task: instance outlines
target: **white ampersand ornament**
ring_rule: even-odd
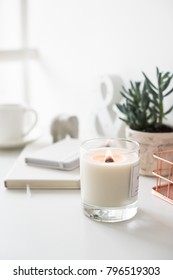
[[[122,98],[120,92],[122,85],[122,80],[120,77],[113,75],[108,75],[101,77],[101,78],[98,91],[99,91],[99,96],[97,112],[95,118],[95,127],[98,134],[102,136],[113,137],[123,137],[124,135],[124,126],[121,120],[119,119],[118,110],[116,111],[115,103],[119,103],[120,102]]]

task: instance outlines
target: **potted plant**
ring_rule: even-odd
[[[158,68],[156,68],[156,83],[153,83],[144,72],[142,72],[144,79],[142,82],[134,82],[130,81],[130,86],[127,90],[123,85],[122,89],[121,94],[124,98],[124,103],[115,104],[123,116],[119,118],[127,124],[126,133],[126,137],[133,139],[139,142],[140,146],[140,174],[145,175],[152,175],[152,171],[155,169],[154,162],[153,154],[159,151],[164,150],[168,150],[173,149],[173,128],[169,125],[163,122],[165,121],[167,115],[173,110],[173,105],[171,105],[169,109],[165,110],[165,106],[164,102],[165,98],[173,92],[173,87],[171,87],[171,83],[173,79],[173,75],[169,72],[160,72]],[[125,114],[125,118],[123,117]]]

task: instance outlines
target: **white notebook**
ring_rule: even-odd
[[[79,167],[69,171],[59,170],[53,168],[49,168],[37,166],[31,166],[25,163],[25,159],[29,158],[33,159],[38,156],[42,154],[48,158],[53,162],[53,155],[58,162],[58,152],[60,155],[60,161],[63,161],[63,156],[72,154],[76,154],[77,150],[79,151],[79,140],[75,139],[68,138],[60,141],[55,144],[42,145],[42,142],[39,146],[39,142],[28,145],[23,151],[10,171],[5,178],[4,183],[7,188],[26,188],[28,185],[30,188],[45,189],[72,189],[72,188],[76,189],[80,188],[80,180]]]

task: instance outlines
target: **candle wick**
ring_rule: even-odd
[[[113,158],[111,156],[107,156],[105,160],[106,163],[113,162],[114,162]]]

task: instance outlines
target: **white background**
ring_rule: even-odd
[[[36,60],[31,60],[27,66],[28,79],[27,84],[27,93],[30,97],[29,102],[38,110],[41,123],[49,123],[53,116],[61,112],[79,115],[82,129],[86,128],[91,113],[97,111],[98,79],[101,75],[110,74],[115,74],[121,77],[126,86],[130,80],[142,80],[142,70],[154,79],[156,65],[163,71],[173,71],[173,38],[172,34],[173,18],[173,0],[72,0],[0,0],[0,50],[15,49],[27,47],[37,49],[40,57]],[[24,85],[23,61],[6,61],[0,60],[0,102],[13,101],[21,101],[26,93]],[[26,4],[26,13],[24,12]]]

